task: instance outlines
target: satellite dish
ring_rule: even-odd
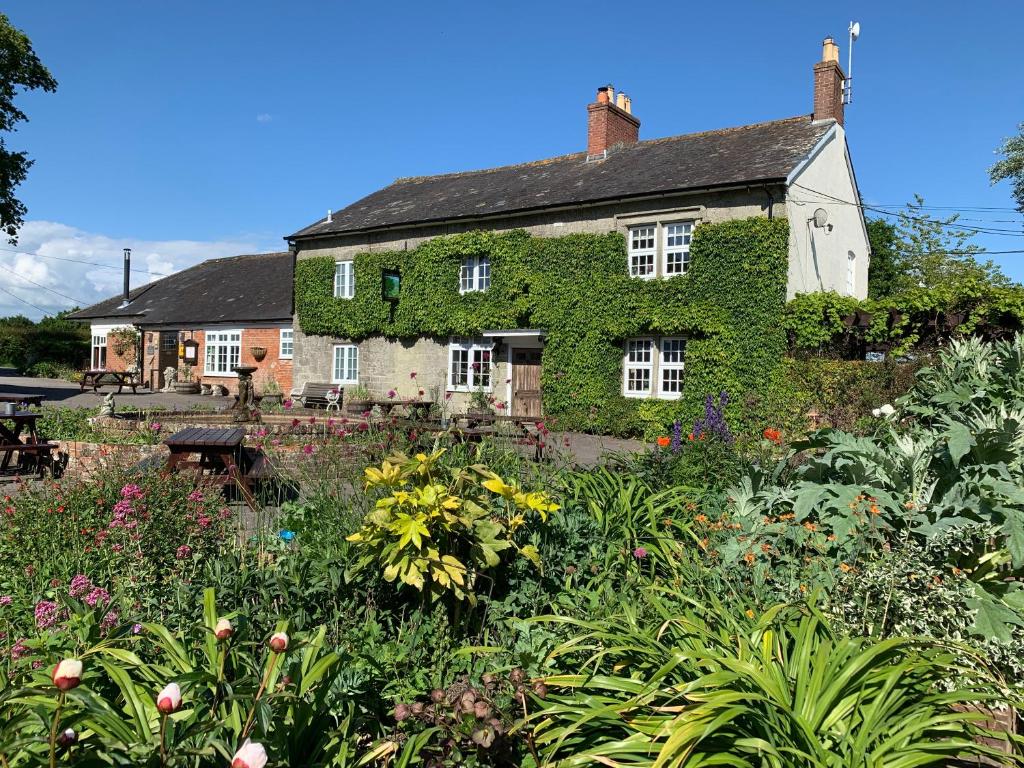
[[[852,40],[858,40],[860,33],[860,26],[859,22],[851,22],[849,29],[850,35]]]
[[[819,208],[814,211],[812,222],[816,228],[823,228],[827,225],[828,219],[828,214],[826,210],[822,208]]]

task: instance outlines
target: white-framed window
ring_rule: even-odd
[[[656,244],[656,227],[651,225],[631,228],[629,240],[629,268],[631,276],[647,279],[655,278]]]
[[[333,350],[332,373],[332,383],[357,385],[359,376],[359,351],[357,345],[346,344],[344,345],[334,345]]]
[[[664,256],[663,267],[663,276],[668,277],[687,273],[690,265],[690,244],[693,226],[692,222],[684,222],[663,225],[663,252]]]
[[[238,375],[231,369],[239,365],[241,346],[241,330],[208,330],[204,332],[205,348],[205,375],[212,376],[234,376]]]
[[[846,291],[848,295],[853,296],[856,294],[856,255],[851,252],[848,255],[847,267],[846,286]]]
[[[106,369],[107,359],[107,336],[105,331],[94,331],[92,335],[91,350],[91,366],[93,370],[102,370]]]
[[[354,271],[354,263],[351,259],[344,261],[337,261],[335,265],[334,286],[334,297],[339,298],[350,299],[354,297],[355,290]]]
[[[486,291],[490,285],[490,264],[488,255],[480,255],[465,258],[460,269],[460,282],[459,287],[460,293],[464,293],[476,291]]]
[[[459,338],[452,338],[449,343],[448,390],[466,392],[479,389],[491,392],[492,386],[493,342]]]
[[[176,351],[178,347],[178,336],[177,332],[160,332],[160,346],[162,351]]]
[[[627,340],[625,347],[624,372],[624,395],[635,397],[650,397],[651,389],[653,373],[653,340],[648,338]]]
[[[672,399],[678,398],[682,393],[686,339],[678,338],[662,338],[660,346],[660,355],[658,361],[659,396]]]
[[[657,397],[665,399],[676,399],[681,396],[683,389],[686,339],[681,337],[665,337],[660,339],[648,338],[629,339],[625,342],[623,362],[623,394],[628,397]]]
[[[279,359],[293,359],[294,343],[293,328],[281,328],[279,340]]]

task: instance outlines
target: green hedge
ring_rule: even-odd
[[[302,332],[357,340],[376,335],[398,338],[474,335],[487,328],[542,328],[548,333],[541,366],[545,411],[562,428],[625,435],[662,433],[676,417],[690,423],[701,413],[705,395],[725,390],[733,396],[768,391],[778,382],[786,343],[783,325],[789,229],[786,220],[754,218],[696,227],[691,246],[692,261],[688,276],[646,282],[627,276],[625,239],[618,233],[535,238],[520,230],[507,233],[475,232],[431,239],[411,251],[361,253],[355,256],[356,292],[352,300],[333,298],[333,257],[302,258],[296,265],[295,302]],[[685,392],[679,401],[633,400],[621,396],[623,340],[642,335],[687,335]],[[459,267],[465,257],[484,253],[490,256],[492,283],[487,293],[458,294]],[[402,270],[401,298],[393,312],[380,296],[381,268]]]

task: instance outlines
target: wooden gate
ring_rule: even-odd
[[[512,362],[512,394],[511,415],[533,418],[542,418],[541,367],[541,349],[513,349],[511,358]]]

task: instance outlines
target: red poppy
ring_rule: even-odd
[[[671,441],[669,437],[665,436],[659,436],[657,439],[657,445],[663,448],[669,446]]]
[[[779,430],[769,427],[764,430],[763,434],[764,438],[778,445],[781,441],[781,433]]]

